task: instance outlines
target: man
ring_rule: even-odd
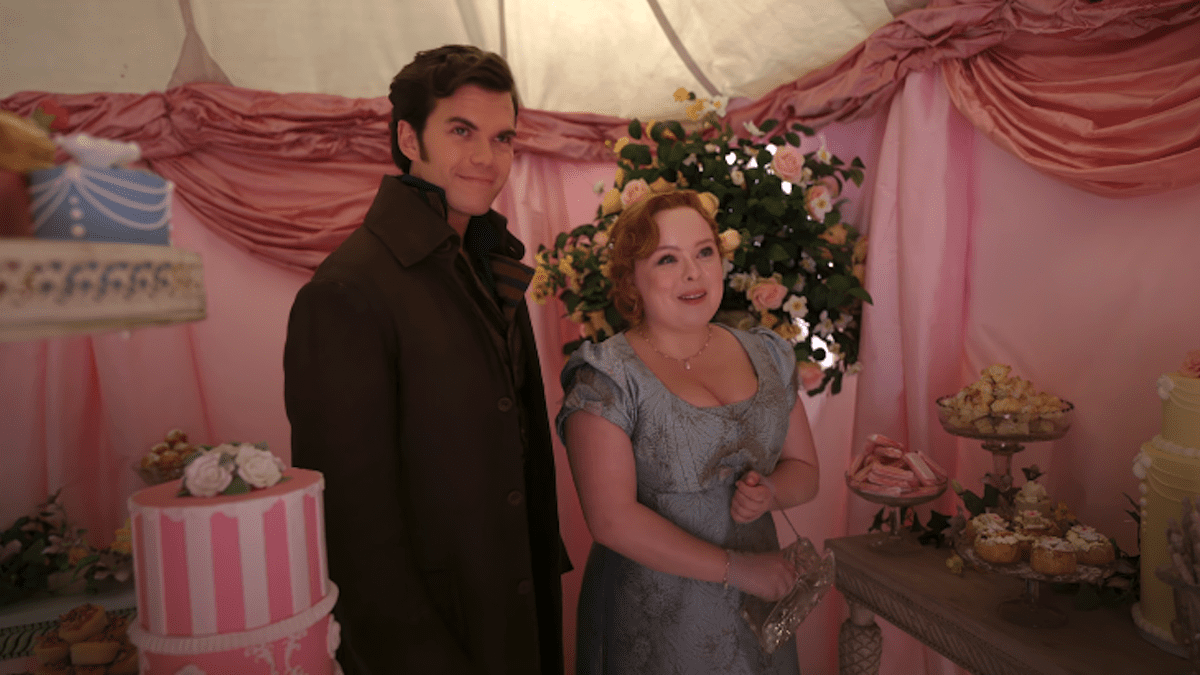
[[[331,577],[341,591],[334,613],[342,627],[339,659],[347,675],[489,673],[532,674],[563,673],[560,573],[570,568],[559,535],[552,447],[539,366],[524,293],[533,271],[519,261],[525,249],[490,205],[509,177],[518,102],[511,74],[502,57],[470,47],[447,46],[418,54],[392,82],[391,151],[404,176],[386,176],[361,227],[324,261],[294,300],[285,347],[285,401],[292,428],[293,464],[325,473],[326,538]]]

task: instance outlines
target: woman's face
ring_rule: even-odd
[[[646,323],[677,329],[685,329],[708,323],[716,313],[723,295],[724,281],[723,265],[718,244],[707,221],[691,207],[677,207],[659,212],[654,217],[660,234],[658,245],[648,258],[636,261],[634,265],[634,284],[643,301]]]

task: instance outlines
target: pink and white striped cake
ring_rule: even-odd
[[[319,472],[295,468],[284,471],[286,479],[271,487],[238,495],[209,497],[177,496],[181,483],[178,479],[137,492],[128,500],[132,526],[138,618],[128,633],[139,649],[142,675],[156,675],[238,673],[244,675],[273,674],[336,675],[339,671],[333,657],[338,644],[338,626],[330,614],[338,592],[328,577],[323,525],[323,478]]]

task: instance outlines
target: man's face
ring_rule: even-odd
[[[446,98],[438,99],[426,122],[422,139],[418,137],[411,125],[403,121],[398,122],[398,142],[400,150],[412,161],[409,173],[444,189],[449,210],[448,223],[463,235],[470,217],[486,213],[508,177],[513,157],[515,111],[510,93],[490,91],[467,83]]]

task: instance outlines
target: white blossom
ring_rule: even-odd
[[[786,311],[794,318],[800,318],[805,316],[808,310],[807,303],[807,297],[800,295],[792,295],[782,304],[782,309]]]
[[[828,338],[832,333],[834,329],[833,323],[830,319],[827,311],[823,310],[820,315],[818,323],[814,328],[814,333],[823,339]]]

